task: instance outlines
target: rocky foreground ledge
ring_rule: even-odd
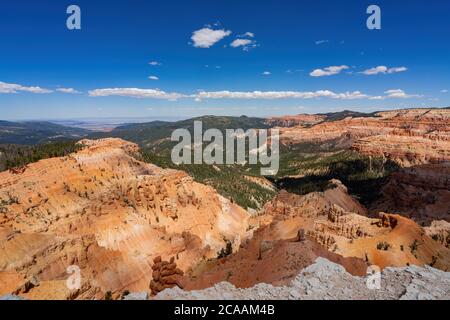
[[[344,268],[323,258],[318,258],[315,263],[304,269],[292,282],[289,286],[275,287],[269,284],[260,284],[247,289],[239,289],[227,282],[218,283],[213,287],[203,290],[186,292],[178,288],[167,289],[157,295],[154,299],[161,300],[212,300],[216,299],[235,300],[328,300],[332,299],[345,300],[359,299],[368,300],[413,300],[450,299],[450,272],[444,272],[428,266],[423,267],[411,266],[404,268],[385,268],[381,275],[381,289],[368,289],[365,278],[353,276],[346,272]]]
[[[227,282],[221,282],[210,288],[194,291],[185,291],[177,287],[164,290],[151,299],[158,300],[446,300],[450,299],[450,272],[446,272],[427,266],[423,267],[411,266],[404,268],[385,268],[381,275],[381,289],[369,289],[367,285],[367,278],[352,276],[341,265],[333,263],[326,259],[319,257],[314,263],[301,271],[289,286],[277,286],[261,283],[246,289],[240,289]],[[147,292],[133,292],[124,297],[125,300],[145,300],[149,298]],[[22,300],[22,298],[12,295],[4,295],[0,300]]]

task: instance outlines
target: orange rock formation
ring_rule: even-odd
[[[183,290],[183,286],[181,282],[181,278],[184,274],[177,266],[173,257],[169,261],[162,261],[161,257],[159,256],[153,260],[154,264],[152,267],[152,279],[150,283],[150,287],[152,295],[156,295],[160,292],[168,288],[172,288],[177,286]]]
[[[407,218],[398,215],[381,213],[378,218],[370,218],[351,211],[350,207],[358,208],[353,204],[357,200],[350,199],[339,186],[333,190],[328,190],[324,193],[316,192],[303,196],[294,195],[283,192],[271,202],[265,206],[265,214],[258,218],[267,221],[267,217],[271,217],[271,232],[266,235],[266,239],[287,239],[295,237],[299,229],[304,229],[307,235],[329,250],[345,257],[353,257],[361,259],[383,268],[387,266],[404,266],[410,264],[421,265],[428,264],[445,271],[450,270],[450,250],[441,243],[427,234],[426,230]],[[338,198],[341,203],[329,200],[329,192],[342,195]]]
[[[306,126],[301,123],[295,126],[287,128],[280,128],[282,142],[286,144],[309,142],[320,143],[332,141],[336,144],[342,146],[351,146],[354,150],[367,155],[382,157],[393,160],[404,166],[410,166],[418,164],[435,163],[450,160],[450,109],[407,109],[402,110],[379,112],[375,117],[353,118],[330,122],[321,122],[312,126]],[[290,121],[291,117],[286,117],[286,121]]]
[[[184,172],[173,170],[164,170],[153,165],[141,162],[134,157],[138,151],[137,145],[118,139],[106,139],[93,141],[85,140],[83,149],[66,157],[47,159],[29,165],[25,172],[17,174],[6,172],[0,173],[0,283],[6,283],[7,291],[12,292],[34,276],[40,284],[22,294],[35,299],[39,288],[54,288],[53,292],[59,292],[56,298],[103,298],[108,290],[116,296],[125,290],[134,291],[145,290],[150,282],[152,273],[150,261],[157,256],[167,257],[174,256],[180,269],[185,270],[200,260],[213,257],[230,241],[235,248],[249,235],[247,231],[249,215],[246,211],[217,194],[213,188],[195,182]],[[81,269],[82,287],[76,293],[66,288],[65,281],[68,277],[66,267],[76,265]]]
[[[271,126],[285,127],[304,126],[308,126],[316,124],[324,121],[326,117],[322,115],[301,114],[292,116],[275,117],[267,118],[266,123]]]
[[[421,225],[428,226],[435,220],[443,220],[450,221],[450,163],[446,163],[422,165],[403,169],[391,175],[387,183],[382,189],[382,196],[373,206],[372,211],[383,211],[399,213],[412,219]]]

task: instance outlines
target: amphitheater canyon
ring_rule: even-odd
[[[363,279],[369,266],[375,265],[389,273],[390,268],[431,268],[444,273],[450,270],[450,109],[411,109],[381,112],[362,117],[353,115],[332,121],[325,115],[303,115],[265,119],[270,126],[280,129],[282,144],[286,146],[304,143],[334,144],[366,156],[393,161],[400,168],[388,177],[380,196],[370,207],[363,206],[340,180],[331,179],[329,189],[296,195],[280,188],[275,196],[258,210],[250,210],[221,195],[213,187],[197,182],[182,170],[166,169],[142,161],[138,144],[116,138],[80,140],[81,149],[67,156],[44,159],[22,168],[0,172],[0,295],[13,295],[28,299],[121,299],[133,293],[144,292],[147,299],[187,297],[192,290],[205,290],[225,281],[235,289],[250,290],[259,284],[266,284],[272,288],[293,286],[305,270],[328,261],[343,268],[350,278]],[[75,265],[81,270],[81,286],[69,289],[67,267]],[[448,288],[443,295],[450,298]]]

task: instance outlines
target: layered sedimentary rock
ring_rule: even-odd
[[[266,123],[271,126],[284,127],[307,126],[314,125],[323,121],[327,118],[323,115],[300,114],[299,115],[289,116],[273,117],[266,119]]]
[[[348,194],[348,189],[338,179],[334,179],[329,182],[333,187],[323,192],[315,192],[302,196],[295,195],[282,189],[276,197],[265,205],[264,209],[264,213],[278,218],[293,217],[301,215],[303,218],[310,217],[314,218],[323,215],[328,215],[333,206],[337,205],[347,211],[354,212],[363,215],[367,215],[367,210],[355,199]]]
[[[320,143],[331,142],[340,147],[351,146],[354,150],[367,155],[381,157],[395,161],[403,166],[409,166],[427,163],[436,163],[450,160],[450,109],[407,109],[403,110],[379,112],[374,117],[348,118],[339,121],[323,122],[311,126],[299,125],[287,128],[281,128],[281,141],[286,144],[307,143]]]
[[[449,165],[449,110],[416,109],[378,113],[375,117],[353,118],[330,122],[321,116],[304,116],[268,119],[268,124],[280,126],[283,144],[318,143],[351,148],[363,154],[395,161],[405,168],[394,173],[383,188],[381,198],[368,210],[348,194],[346,187],[339,180],[331,180],[329,190],[299,196],[282,191],[259,212],[250,215],[244,210],[217,194],[214,189],[198,183],[181,171],[163,169],[139,161],[138,146],[119,139],[83,140],[84,149],[67,157],[48,159],[23,167],[0,173],[0,295],[12,294],[31,299],[61,299],[120,298],[124,291],[146,292],[149,288],[160,297],[168,287],[182,287],[187,290],[211,287],[217,282],[226,281],[239,288],[249,288],[261,282],[291,287],[290,282],[320,256],[341,265],[349,274],[362,276],[368,265],[377,265],[389,274],[389,266],[410,267],[402,270],[419,270],[411,265],[430,266],[443,270],[450,269],[449,231],[450,176]],[[412,286],[388,288],[383,297],[394,298],[416,295],[408,292],[418,283],[409,271],[395,274]],[[319,293],[328,296],[323,290],[315,291],[314,286],[304,287],[306,293],[283,293],[270,285],[270,297],[319,298]],[[382,298],[360,291],[359,280],[345,273],[342,279],[331,277],[323,281],[355,281],[354,293],[341,296]],[[76,266],[80,271],[80,286],[75,289],[68,286],[67,266]],[[240,289],[227,289],[227,285],[217,287],[233,297],[240,297]],[[274,186],[252,177],[253,181],[273,191]],[[443,297],[443,292],[430,297]],[[170,292],[184,293],[175,288]]]
[[[204,289],[222,281],[228,282],[238,288],[247,288],[259,283],[269,283],[275,285],[287,285],[303,269],[309,266],[318,257],[323,257],[341,265],[351,274],[360,276],[365,274],[368,265],[374,265],[382,269],[392,266],[427,265],[446,271],[450,269],[450,251],[439,238],[409,219],[398,215],[381,213],[377,218],[366,217],[367,211],[355,199],[348,195],[347,190],[339,181],[333,180],[334,187],[324,192],[314,192],[303,196],[282,192],[264,207],[263,212],[252,218],[251,225],[259,226],[252,238],[242,242],[239,250],[219,259],[207,261],[188,271],[184,279],[186,290]]]
[[[433,221],[429,227],[425,227],[426,234],[432,238],[434,240],[447,247],[448,248],[450,248],[450,223],[446,221],[441,220],[439,221]]]
[[[382,188],[381,197],[372,207],[372,211],[383,211],[399,213],[412,219],[421,225],[428,226],[435,220],[445,220],[450,222],[450,163],[422,165],[409,168],[405,168],[391,175],[386,185]]]
[[[212,258],[229,243],[236,248],[247,235],[249,213],[218,195],[213,188],[195,182],[184,172],[173,170],[163,170],[153,165],[141,162],[134,157],[138,151],[137,145],[119,139],[91,140],[82,141],[85,147],[77,153],[61,158],[46,159],[30,165],[22,172],[0,172],[0,278],[2,294],[12,292],[35,276],[39,285],[22,293],[24,297],[39,298],[39,288],[46,288],[45,292],[55,292],[55,298],[103,298],[108,291],[115,297],[125,290],[141,291],[147,289],[151,279],[151,260],[157,256],[167,259],[173,255],[179,268],[185,270],[202,259]],[[65,269],[72,264],[81,269],[81,289],[69,290],[65,283],[68,276]]]
[[[358,140],[352,145],[352,149],[366,155],[372,156],[383,157],[394,161],[405,167],[423,164],[434,163],[438,163],[446,161],[450,161],[450,138],[447,136],[443,137],[437,136],[439,133],[433,134],[432,136],[426,135],[418,136],[407,131],[397,132],[387,135],[366,137]]]
[[[240,288],[245,288],[253,286],[259,283],[270,283],[276,285],[286,285],[303,269],[313,263],[317,257],[324,257],[345,267],[348,272],[355,275],[365,275],[368,264],[361,259],[351,257],[345,258],[328,250],[299,230],[296,237],[289,239],[274,239],[273,234],[275,230],[270,225],[255,231],[253,238],[246,241],[242,244],[238,251],[220,259],[203,262],[187,273],[183,280],[185,290],[203,289],[223,281],[227,281]]]
[[[226,252],[219,258],[202,262],[187,272],[183,280],[186,290],[206,288],[220,281],[227,281],[240,288],[249,287],[261,282],[279,285],[285,285],[297,275],[299,271],[313,263],[317,257],[324,257],[343,266],[351,273],[357,275],[365,275],[368,264],[361,257],[346,257],[330,251],[318,241],[320,237],[314,237],[310,232],[313,228],[316,221],[320,219],[325,219],[329,216],[337,217],[341,211],[349,210],[364,215],[368,212],[354,199],[348,195],[346,187],[339,180],[332,180],[333,188],[321,193],[312,193],[302,197],[291,194],[283,191],[264,207],[264,210],[250,219],[250,227],[254,229],[252,238],[243,241],[238,249]]]
[[[355,212],[358,207],[357,201],[348,196],[341,187],[337,186],[336,188],[322,192],[316,192],[301,196],[283,192],[271,202],[265,206],[265,212],[259,218],[263,223],[270,224],[270,232],[265,237],[273,240],[278,239],[289,239],[295,237],[300,229],[305,230],[306,235],[320,244],[326,249],[345,257],[353,257],[361,259],[370,264],[374,264],[382,268],[389,266],[404,266],[409,264],[422,265],[428,264],[443,270],[450,270],[450,250],[445,245],[428,235],[424,229],[413,221],[400,215],[380,213],[376,218],[370,218]],[[330,193],[341,195],[330,202]]]

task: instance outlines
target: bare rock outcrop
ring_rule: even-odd
[[[304,269],[293,279],[289,285],[281,286],[274,286],[270,284],[261,283],[249,288],[238,288],[227,282],[222,282],[204,290],[184,291],[178,288],[167,289],[157,295],[154,299],[161,300],[183,299],[190,300],[255,300],[374,300],[424,300],[439,299],[446,300],[450,299],[450,273],[435,269],[428,266],[424,267],[410,266],[402,268],[386,268],[380,275],[379,287],[374,286],[368,277],[353,276],[346,272],[344,268],[323,258],[317,258],[315,263]]]

